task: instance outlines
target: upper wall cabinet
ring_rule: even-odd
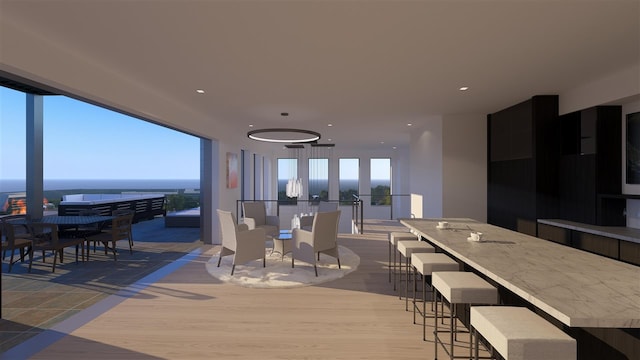
[[[563,219],[597,225],[626,225],[624,214],[625,199],[601,195],[621,195],[622,173],[622,161],[621,157],[622,147],[622,115],[620,106],[599,106],[560,116],[562,132],[562,155],[560,161],[560,215]]]
[[[562,151],[560,139],[562,130],[558,125],[558,95],[541,95],[500,111],[488,115],[488,222],[500,226],[536,236],[536,222],[538,218],[558,218],[558,160]]]

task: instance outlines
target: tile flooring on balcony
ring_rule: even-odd
[[[65,262],[56,266],[56,273],[51,272],[52,256],[47,254],[46,263],[42,263],[42,254],[35,254],[32,272],[28,273],[28,263],[17,263],[13,266],[12,273],[8,273],[8,256],[2,264],[2,280],[1,297],[2,303],[0,325],[0,353],[1,353],[109,296],[116,293],[129,285],[180,258],[194,249],[202,246],[199,228],[165,228],[163,217],[158,217],[152,220],[137,223],[133,225],[134,248],[133,255],[128,252],[125,241],[119,244],[118,258],[115,262],[111,253],[105,255],[103,248],[99,247],[94,254],[91,248],[90,261],[75,263],[74,249],[67,249],[64,256]]]

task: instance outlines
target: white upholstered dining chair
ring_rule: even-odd
[[[222,246],[217,265],[219,267],[223,256],[233,255],[231,275],[233,276],[236,264],[242,264],[253,260],[262,259],[264,268],[266,264],[265,245],[266,236],[264,229],[259,228],[250,230],[246,224],[237,224],[235,217],[232,213],[218,209],[217,211],[222,235]]]
[[[338,266],[340,269],[340,263],[337,239],[338,230],[338,226],[341,210],[327,212],[319,212],[314,217],[311,231],[300,229],[293,229],[292,234],[293,245],[292,262],[292,267],[294,267],[294,263],[296,259],[304,261],[313,264],[316,276],[318,276],[317,265],[321,253],[331,256],[337,259]]]
[[[338,210],[338,202],[332,202],[320,201],[318,206],[317,213],[334,211]],[[312,216],[304,216],[300,217],[300,228],[306,230],[311,231],[314,218],[313,214]]]
[[[253,229],[260,228],[264,230],[266,235],[271,237],[279,235],[279,217],[267,215],[265,203],[263,202],[242,202],[244,218],[243,216],[243,222],[247,225],[249,229]]]

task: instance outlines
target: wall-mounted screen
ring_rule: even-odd
[[[640,112],[627,114],[626,125],[626,184],[640,184]]]

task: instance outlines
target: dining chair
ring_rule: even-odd
[[[129,224],[129,230],[130,234],[129,239],[131,249],[134,245],[133,236],[132,226],[133,220],[135,217],[135,211],[130,209],[117,209],[112,212],[113,217],[114,216],[130,215],[132,216],[132,220]]]
[[[104,224],[98,223],[92,223],[94,224],[82,225],[76,226],[74,231],[76,236],[80,236],[85,237],[97,234],[101,232]],[[99,211],[94,209],[83,209],[78,212],[78,216],[99,216],[101,215]],[[95,253],[95,246],[94,251]]]
[[[338,210],[338,202],[334,202],[320,201],[318,207],[317,212],[315,213],[334,211]],[[314,218],[314,214],[309,216],[300,216],[300,228],[311,231]]]
[[[61,233],[58,225],[46,223],[30,222],[28,225],[33,241],[33,251],[39,250],[43,250],[43,262],[46,262],[45,252],[49,250],[54,252],[53,261],[52,272],[56,272],[55,271],[58,256],[62,264],[63,260],[63,253],[65,248],[75,246],[75,257],[76,263],[78,263],[79,247],[82,251],[82,260],[84,261],[85,257],[84,256],[85,251],[84,244],[84,237],[76,237],[61,235],[66,233]]]
[[[97,242],[103,243],[106,255],[109,249],[112,251],[114,257],[114,261],[117,261],[117,252],[116,245],[118,241],[126,240],[129,245],[129,249],[131,254],[134,252],[132,250],[133,246],[131,230],[132,228],[133,213],[130,213],[114,217],[111,222],[111,226],[99,233],[91,236],[86,237],[87,245],[91,242],[94,242],[94,247]],[[111,247],[109,247],[109,243],[111,243]]]
[[[253,229],[260,228],[264,230],[267,236],[273,237],[274,236],[278,236],[279,232],[279,217],[267,215],[265,203],[261,201],[259,202],[242,202],[244,218],[243,219],[244,224],[248,225],[249,229]]]
[[[28,231],[26,231],[26,225],[13,223],[8,219],[2,218],[0,222],[0,237],[2,240],[2,244],[3,260],[7,251],[10,251],[9,272],[11,272],[13,264],[19,260],[14,261],[15,250],[20,250],[20,261],[24,262],[25,250],[29,258],[29,272],[31,272],[33,257],[33,242]]]
[[[313,264],[316,276],[318,276],[317,265],[321,253],[337,258],[338,268],[340,268],[340,263],[337,239],[339,219],[341,211],[337,210],[329,212],[320,212],[315,215],[311,231],[297,228],[292,231],[293,246],[292,263],[292,267],[294,267],[296,259],[304,261]]]
[[[222,235],[222,246],[217,265],[219,268],[223,256],[233,255],[231,275],[233,276],[236,264],[242,264],[252,260],[262,259],[264,268],[266,265],[265,244],[266,236],[263,228],[250,229],[246,224],[237,224],[235,217],[232,213],[218,209],[217,211]]]

